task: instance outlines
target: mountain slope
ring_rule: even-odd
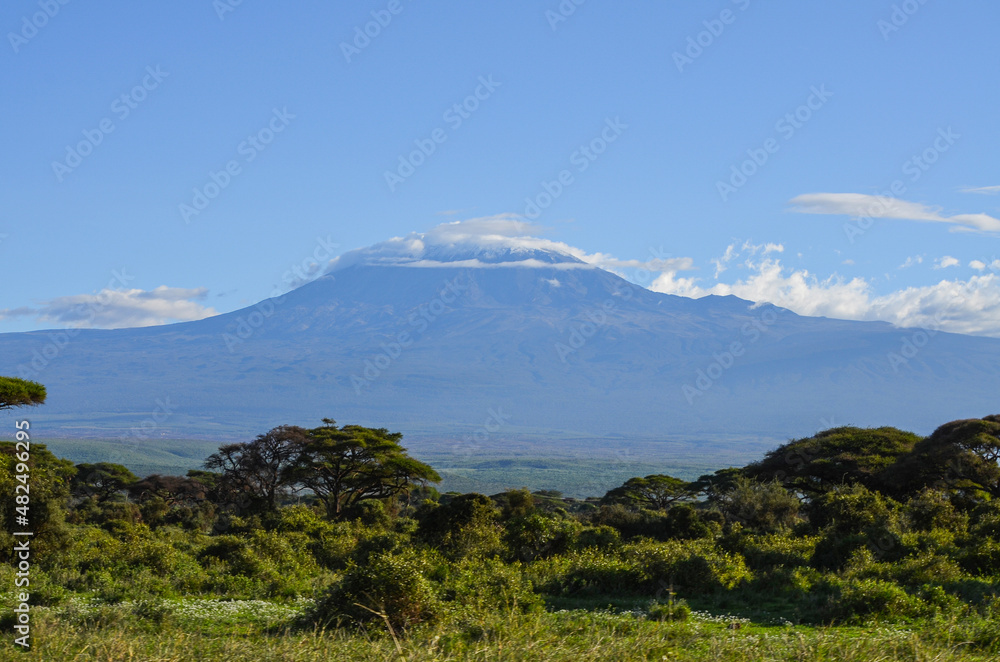
[[[31,414],[37,425],[56,435],[174,437],[240,437],[283,423],[313,425],[322,417],[404,430],[410,437],[512,439],[701,437],[734,434],[784,437],[838,424],[895,425],[926,432],[943,421],[995,412],[1000,385],[1000,340],[893,328],[887,324],[809,318],[769,305],[760,306],[732,297],[687,298],[653,293],[559,251],[491,246],[477,250],[422,246],[417,257],[378,250],[348,253],[329,274],[284,295],[235,312],[195,322],[139,329],[78,331],[68,342],[55,331],[0,335],[0,372],[39,380],[48,386],[49,404]],[[908,358],[907,339],[924,345]]]

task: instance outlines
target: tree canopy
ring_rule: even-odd
[[[927,438],[918,443],[909,456],[901,458],[892,468],[891,474],[897,492],[904,491],[914,493],[925,487],[938,488],[959,493],[967,497],[975,498],[982,492],[993,498],[1000,497],[1000,414],[979,418],[953,421],[940,426]]]
[[[218,452],[208,457],[205,463],[206,468],[221,471],[221,477],[214,486],[221,499],[233,503],[242,503],[251,511],[275,511],[278,501],[293,487],[293,479],[289,472],[308,437],[308,432],[303,428],[295,426],[278,426],[248,442],[221,445]]]
[[[762,460],[750,464],[744,470],[745,475],[762,480],[776,479],[807,494],[822,494],[843,483],[856,483],[875,490],[884,491],[891,482],[888,469],[901,458],[911,452],[921,439],[919,435],[892,427],[871,428],[839,427],[826,430],[808,438],[791,441],[767,453]]]
[[[18,378],[0,376],[0,410],[24,406],[33,406],[43,404],[46,398],[46,388],[39,383]]]
[[[605,503],[619,503],[637,505],[656,510],[666,510],[676,503],[693,499],[694,493],[691,486],[688,482],[668,475],[655,474],[642,477],[637,477],[627,480],[622,486],[610,490],[604,497]]]
[[[387,498],[407,491],[415,484],[441,481],[440,476],[428,465],[409,456],[400,444],[402,433],[391,433],[385,428],[374,429],[355,425],[337,426],[333,419],[323,419],[324,425],[309,431],[286,475],[290,479],[312,490],[324,503],[330,516],[339,517],[346,508],[362,500]]]

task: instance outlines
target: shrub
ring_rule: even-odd
[[[729,524],[739,523],[745,528],[762,533],[771,533],[788,529],[796,523],[800,507],[800,501],[777,481],[760,483],[740,475],[734,479],[729,489],[714,497],[714,502]]]
[[[649,619],[660,621],[687,621],[690,617],[692,612],[685,600],[681,599],[676,601],[672,600],[665,604],[654,600],[650,604],[647,610]]]
[[[921,493],[907,501],[903,508],[903,515],[909,527],[916,531],[924,531],[928,532],[937,529],[942,529],[954,532],[964,531],[968,523],[968,516],[955,508],[946,492],[939,490],[925,489]]]
[[[443,613],[443,606],[428,575],[435,569],[437,561],[430,553],[407,550],[400,553],[380,553],[369,558],[367,564],[351,566],[340,581],[322,595],[308,615],[309,620],[323,626],[346,620],[359,623],[367,623],[377,620],[381,623],[383,615],[394,628],[404,629],[419,623],[436,621]]]
[[[498,555],[502,552],[501,529],[498,519],[498,512],[492,501],[484,495],[472,493],[455,497],[443,505],[428,504],[418,515],[419,526],[418,533],[421,538],[444,553],[448,558],[457,559],[469,557],[485,558]]]
[[[245,536],[225,535],[216,537],[199,555],[199,560],[214,578],[215,588],[226,593],[249,594],[253,597],[297,596],[308,591],[310,577],[316,574],[315,560],[307,552],[307,538],[304,534],[278,533],[259,530]]]
[[[534,513],[514,518],[506,524],[505,541],[514,559],[522,561],[531,561],[563,553],[573,546],[582,527],[577,521]]]
[[[586,527],[581,530],[575,542],[574,549],[581,550],[592,548],[600,550],[610,550],[618,548],[621,543],[621,536],[617,530],[609,526],[603,525],[595,527]]]
[[[664,524],[667,536],[672,539],[686,540],[704,538],[712,535],[712,528],[700,517],[700,513],[692,506],[688,504],[675,505],[668,511]]]
[[[470,616],[500,613],[539,611],[543,604],[541,597],[533,592],[532,584],[523,573],[520,564],[505,564],[500,559],[464,560],[451,569],[443,584],[442,598],[452,604],[451,608],[458,613]]]
[[[1000,575],[1000,543],[992,539],[983,538],[974,540],[971,545],[959,551],[959,563],[966,572],[976,576],[987,576],[994,577]]]
[[[751,578],[751,574],[741,556],[719,551],[705,541],[699,541],[683,543],[676,541],[661,543],[650,541],[642,541],[628,546],[623,550],[623,556],[634,563],[647,588],[673,584],[677,585],[682,593],[693,594],[732,589],[742,582]]]
[[[891,621],[917,618],[928,613],[928,608],[917,598],[907,593],[903,588],[891,583],[874,579],[850,580],[842,585],[840,593],[829,609],[828,615],[834,619],[843,623],[863,623],[870,619]]]

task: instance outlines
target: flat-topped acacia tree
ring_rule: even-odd
[[[18,378],[0,376],[0,411],[16,407],[40,405],[46,401],[46,390],[44,386],[38,383]]]

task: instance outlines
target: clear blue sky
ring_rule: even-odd
[[[986,0],[946,3],[941,0],[812,2],[747,0],[688,3],[585,1],[561,21],[559,1],[490,3],[398,1],[269,3],[261,2],[90,3],[47,1],[9,0],[0,8],[3,157],[0,170],[0,332],[80,324],[64,308],[123,285],[112,274],[123,267],[129,278],[115,305],[147,307],[167,321],[233,310],[270,295],[290,267],[313,254],[320,236],[344,251],[451,221],[519,213],[566,169],[574,179],[534,221],[547,238],[622,259],[649,260],[653,249],[690,261],[691,268],[660,277],[657,289],[696,295],[729,291],[811,313],[923,325],[936,314],[952,330],[1000,335],[1000,236],[998,93],[1000,4]],[[197,216],[180,211],[232,160],[237,173]],[[385,173],[436,135],[440,141],[413,173],[389,187]],[[720,194],[720,187],[749,156],[768,157],[741,186]],[[582,171],[578,149],[603,135],[617,138]],[[344,51],[375,17],[386,22],[362,49]],[[861,212],[877,218],[849,237],[844,225]],[[259,150],[247,139],[270,127],[283,129]],[[79,161],[66,152],[88,138],[96,143]],[[894,201],[872,199],[897,180],[903,185]],[[934,164],[906,163],[928,150]],[[115,318],[96,317],[94,326],[115,326]],[[466,101],[465,118],[450,108]]]

